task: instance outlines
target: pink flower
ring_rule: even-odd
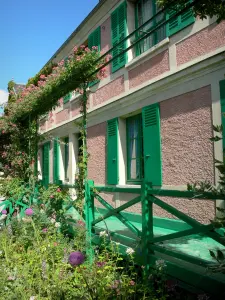
[[[87,46],[85,49],[86,52],[90,52],[90,50]]]
[[[83,49],[87,47],[85,45],[81,45],[80,48]]]
[[[53,199],[54,197],[54,195],[50,195],[50,198]]]
[[[43,74],[41,75],[40,76],[41,79],[45,79],[47,77]]]
[[[73,49],[73,52],[77,52],[78,49],[76,45]]]
[[[33,214],[33,209],[31,208],[29,208],[25,210],[25,214],[28,216],[32,216]]]
[[[132,286],[136,285],[135,284],[135,283],[132,279],[130,282],[131,287]]]
[[[45,233],[49,230],[47,228],[43,228],[42,231],[43,232]]]
[[[57,192],[61,192],[61,189],[59,188],[57,188]]]
[[[1,211],[2,214],[7,215],[7,209],[6,211],[5,209]]]

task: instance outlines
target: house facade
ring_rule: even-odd
[[[215,18],[201,20],[194,17],[190,8],[169,22],[164,22],[174,15],[173,11],[159,12],[155,0],[102,0],[58,50],[50,60],[57,63],[69,56],[75,46],[84,45],[91,47],[96,45],[103,54],[112,48],[111,55],[115,56],[125,49],[129,48],[107,66],[107,77],[100,81],[92,83],[88,90],[88,122],[87,127],[89,160],[88,165],[88,177],[99,185],[127,187],[138,187],[144,178],[155,187],[181,190],[186,189],[188,183],[205,180],[217,184],[219,175],[214,166],[214,158],[222,160],[223,154],[222,141],[213,145],[209,139],[213,136],[212,126],[222,124],[221,112],[225,111],[225,21],[217,24]],[[80,104],[81,94],[73,92],[60,99],[58,107],[47,116],[40,120],[40,132],[46,135],[46,140],[39,146],[39,162],[38,166],[40,179],[50,184],[59,180],[64,184],[74,184],[79,152],[79,129],[76,123],[80,118]],[[202,223],[208,223],[215,215],[215,203],[192,199],[188,200],[167,198],[166,201]],[[123,193],[104,193],[103,197],[115,208],[136,196]],[[158,208],[154,208],[154,216],[173,218],[168,213]],[[149,32],[153,26],[157,28],[138,44],[134,44],[137,39]],[[141,206],[137,205],[128,211],[141,214]],[[114,46],[127,36],[131,37],[117,47]],[[149,19],[149,23],[137,30],[141,26]],[[218,200],[216,205],[220,206],[224,204]],[[161,25],[157,27],[158,21]]]

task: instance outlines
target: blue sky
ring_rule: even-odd
[[[0,2],[0,90],[7,90],[7,82],[13,78],[16,83],[26,83],[28,79],[36,74],[82,21],[99,1],[97,0],[41,0],[37,1],[23,0],[8,0]]]

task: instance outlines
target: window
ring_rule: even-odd
[[[140,27],[142,25],[156,14],[159,10],[159,9],[156,3],[158,1],[154,0],[138,0],[136,3],[135,14],[137,15],[135,16],[136,22],[136,28]],[[139,55],[166,38],[166,28],[164,25],[155,31],[149,36],[138,44],[136,48],[136,55]],[[145,34],[149,31],[157,24],[161,21],[165,20],[166,16],[165,17],[165,13],[161,13],[149,23],[145,26],[137,33],[136,38],[139,38]]]
[[[67,138],[64,138],[64,174],[65,180],[68,180],[68,174],[69,158],[69,137],[65,137]]]
[[[125,129],[122,124],[117,118],[112,119],[107,121],[107,158],[106,156],[107,164],[107,184],[114,185],[118,184],[120,180],[119,176],[121,171],[120,167],[124,163],[122,170],[126,164],[127,174],[126,182],[132,184],[139,184],[143,178],[154,186],[162,186],[162,172],[161,149],[160,122],[160,108],[158,102],[142,108],[142,113],[128,118],[126,120],[126,137],[125,141],[119,133],[121,129],[121,134]],[[127,160],[124,162],[119,148],[123,144],[122,148],[127,152]]]
[[[140,114],[127,118],[126,122],[127,142],[127,181],[130,182],[140,182],[144,176],[143,152],[143,141],[142,120],[142,116],[143,115]]]

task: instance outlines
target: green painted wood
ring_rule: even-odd
[[[100,26],[97,28],[89,35],[88,40],[88,45],[89,49],[92,49],[93,45],[94,46],[98,47],[98,51],[102,50],[101,49],[101,28]],[[99,81],[98,79],[94,81],[89,83],[89,87],[90,87],[98,83],[100,80]]]
[[[60,183],[59,182],[59,145],[60,147],[59,143],[59,139],[56,137],[53,142],[53,182],[56,184]]]
[[[97,186],[99,185],[93,187],[99,192],[120,192],[135,194],[139,194],[141,192],[141,188],[130,188],[116,187],[100,186]]]
[[[212,264],[208,262],[193,256],[189,255],[174,251],[158,245],[150,245],[150,249],[154,250],[152,251],[157,251],[161,253],[163,253],[170,256],[171,257],[173,257],[177,259],[180,259],[189,263],[197,265],[204,267],[207,267]]]
[[[90,180],[89,180],[85,182],[85,213],[86,235],[87,251],[88,257],[90,262],[93,262],[94,258],[94,251],[92,245],[92,223],[94,219],[94,198],[91,194],[90,192],[90,188],[94,186],[94,182]]]
[[[64,144],[65,142],[64,147],[64,169],[65,173],[64,176],[66,180],[68,178],[68,174],[69,160],[69,137],[66,137],[64,140]]]
[[[194,219],[190,217],[178,210],[172,206],[155,197],[156,196],[153,196],[149,198],[149,201],[159,206],[180,219],[184,221],[188,224],[197,229],[201,232],[202,226],[206,226],[207,225],[203,225]],[[225,241],[223,237],[216,232],[210,231],[206,232],[203,233],[216,241],[221,244],[225,246]]]
[[[221,199],[225,200],[225,199],[224,195],[220,194],[215,194],[207,192],[202,193],[198,193],[190,191],[169,190],[163,189],[159,189],[149,188],[148,193],[149,195],[164,196],[179,198],[203,199],[207,201],[208,200],[214,200]]]
[[[91,50],[93,46],[97,46],[98,47],[98,51],[102,50],[101,49],[101,28],[100,26],[98,27],[89,35],[88,40],[88,46]]]
[[[203,233],[210,231],[208,230],[213,230],[213,225],[211,224],[207,225],[202,225],[202,228],[200,229],[193,228],[185,230],[180,231],[175,233],[170,234],[157,237],[155,237],[149,240],[149,243],[157,243],[167,241],[172,239],[176,239],[182,237],[183,237],[194,234]]]
[[[117,214],[117,213],[122,211],[135,204],[136,204],[141,201],[141,197],[139,196],[131,200],[119,207],[103,215],[103,216],[92,222],[92,225],[94,225],[100,222],[101,222],[106,219]]]
[[[155,186],[162,186],[162,172],[161,151],[161,147],[160,124],[160,119],[159,104],[157,103],[143,108],[142,112],[143,128],[143,137],[144,159],[144,167],[145,181],[150,183]]]
[[[45,143],[42,148],[42,181],[43,185],[47,188],[49,184],[49,156],[50,146],[50,142],[46,143]]]
[[[223,141],[223,149],[225,149],[225,79],[219,82],[220,88],[220,96],[221,112],[221,117],[223,129],[222,135]]]
[[[148,243],[149,239],[152,239],[154,235],[153,232],[153,218],[152,203],[150,203],[147,199],[147,192],[148,186],[147,186],[145,181],[142,182],[141,193],[142,214],[142,250],[146,274],[147,276],[150,268],[150,260],[151,252],[149,246],[148,248]]]
[[[115,58],[112,63],[112,72],[116,71],[125,65],[127,58],[126,60],[127,54],[125,53],[121,53],[122,51],[126,49],[126,44],[127,46],[126,40],[117,47],[115,46],[126,37],[127,33],[127,8],[126,1],[124,1],[120,6],[113,11],[111,15],[111,37],[113,49],[112,52],[112,56]]]
[[[169,20],[167,24],[166,29],[167,35],[168,37],[176,33],[186,27],[195,22],[195,18],[193,14],[193,10],[192,7],[183,12],[179,15],[175,17],[173,17],[176,13],[176,9],[170,9],[168,10],[166,15],[166,19]],[[191,2],[191,1],[192,0],[188,1]]]
[[[114,118],[114,119],[108,121],[107,124],[107,183],[110,184],[115,185],[113,184],[118,184],[119,177],[118,166],[119,168],[118,148],[118,118]]]
[[[117,212],[117,213],[113,215],[120,220],[128,229],[139,237],[141,237],[142,233],[128,220],[124,216]],[[114,208],[101,197],[100,195],[96,194],[95,193],[95,198],[104,206],[113,213],[114,212]]]

